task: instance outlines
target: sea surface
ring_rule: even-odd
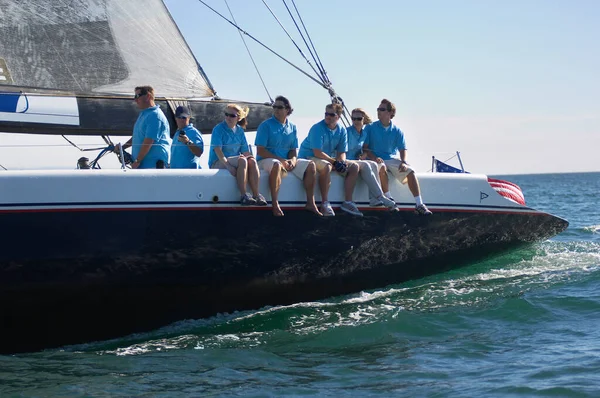
[[[19,355],[0,356],[0,397],[101,397],[124,396],[164,397],[213,396],[299,396],[532,397],[600,397],[600,177],[600,173],[497,176],[521,185],[529,206],[558,215],[570,221],[569,229],[553,239],[465,268],[406,283],[321,301],[219,316],[209,319],[180,322],[152,332],[113,340]]]

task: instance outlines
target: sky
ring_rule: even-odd
[[[499,2],[485,0],[368,2],[355,0],[294,0],[322,63],[337,93],[349,108],[362,107],[374,117],[381,98],[388,98],[399,108],[393,121],[405,132],[408,150],[408,159],[417,171],[424,172],[430,168],[432,155],[445,161],[459,150],[466,170],[493,175],[562,172],[600,171],[600,165],[596,160],[600,146],[600,45],[600,2],[592,0],[510,0]],[[234,100],[265,102],[269,100],[237,30],[197,0],[164,0],[193,52],[220,96]],[[297,124],[301,140],[311,125],[321,120],[330,95],[324,89],[250,39],[245,38],[271,96],[282,94],[290,98],[295,110],[290,119]],[[230,18],[228,3],[239,26],[291,62],[307,71],[312,70],[261,0],[205,0],[209,5]],[[66,147],[10,147],[16,138],[24,145],[48,144],[49,138],[38,136],[3,138],[4,146],[0,150],[0,163],[8,168],[27,168],[37,160],[50,161],[50,153],[60,153],[59,166],[72,167],[80,155],[77,151],[66,154]],[[281,1],[265,0],[304,53],[309,54]],[[83,138],[78,142],[89,143],[93,139]]]

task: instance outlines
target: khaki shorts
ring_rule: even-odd
[[[290,172],[295,175],[298,178],[302,180],[304,179],[304,175],[306,171],[307,168],[311,162],[312,161],[310,161],[306,159],[297,159],[296,167]]]
[[[317,172],[319,172],[326,168],[329,164],[332,168],[332,171],[336,171],[331,163],[325,160],[315,157],[310,157],[310,161],[311,160],[315,163]],[[337,173],[343,176],[346,176],[347,172],[347,171],[343,173]],[[347,161],[348,165],[351,161]]]
[[[403,163],[398,159],[390,159],[388,160],[383,160],[389,172],[391,172],[394,177],[399,180],[402,184],[406,184],[406,179],[409,174],[415,172],[411,167],[407,165],[407,169],[403,172],[399,170],[399,166]]]
[[[291,172],[294,175],[301,180],[303,180],[305,171],[310,163],[310,161],[306,159],[297,159],[296,166]],[[261,159],[258,163],[259,167],[265,171],[270,174],[272,169],[276,163],[282,163],[278,160],[273,158],[267,158],[265,159]],[[281,172],[282,177],[287,176],[288,172],[282,165]]]
[[[225,169],[227,168],[225,163],[220,160],[216,160],[210,167],[212,169]],[[238,166],[239,156],[234,156],[230,157],[227,157],[227,162],[237,169]]]
[[[282,162],[277,159],[273,158],[266,158],[258,161],[258,164],[259,168],[265,171],[269,174],[270,174],[275,164],[281,164],[281,172],[282,176],[283,176],[287,175],[287,171],[283,166]]]

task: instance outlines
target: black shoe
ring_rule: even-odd
[[[257,206],[267,206],[267,202],[263,195],[259,193],[258,195],[253,198],[255,201]]]
[[[252,206],[257,204],[256,200],[253,198],[252,197],[250,194],[247,193],[241,197],[241,205],[244,206]]]
[[[415,211],[416,214],[421,215],[432,215],[432,212],[427,208],[425,204],[420,204],[422,205],[416,206]]]

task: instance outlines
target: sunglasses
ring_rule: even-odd
[[[134,99],[138,99],[138,98],[147,94],[148,93],[137,93],[134,95]]]
[[[338,115],[335,113],[325,112],[325,116],[327,116],[334,117]]]
[[[177,119],[181,119],[184,120],[188,118],[185,116],[178,116]]]
[[[355,121],[359,121],[363,120],[363,117],[352,117],[352,120]]]
[[[273,107],[272,105],[273,109],[277,109],[282,110],[280,109],[285,109],[286,107],[282,105],[273,105]]]
[[[377,111],[382,112],[388,111],[388,109],[386,108],[377,108]]]
[[[224,115],[227,117],[233,118],[237,118],[238,116],[237,114],[233,114],[226,112],[224,112]]]

